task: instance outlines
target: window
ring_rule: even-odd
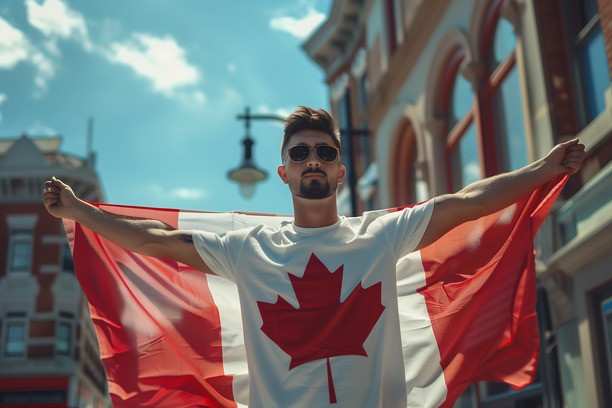
[[[65,272],[74,273],[75,269],[72,255],[69,244],[65,243],[62,251],[62,271]]]
[[[452,76],[452,92],[448,101],[447,112],[447,150],[450,187],[452,191],[457,191],[471,183],[482,178],[482,173],[479,154],[479,146],[474,121],[474,110],[475,100],[471,84],[461,73],[462,66],[465,62],[462,51],[458,51],[451,59],[451,64],[454,68]]]
[[[604,404],[606,406],[612,406],[612,389],[609,387],[612,382],[612,281],[603,287],[593,292],[592,301],[592,306],[594,321],[594,336],[599,373],[598,377],[600,381],[599,387],[602,391]]]
[[[58,354],[65,355],[70,355],[71,351],[72,341],[72,327],[70,323],[64,322],[59,322],[58,329],[56,339],[56,350]]]
[[[584,125],[588,124],[600,113],[605,109],[605,91],[610,85],[610,78],[604,41],[597,5],[597,0],[572,1],[568,0],[564,9],[568,11],[567,16],[570,26],[570,30],[572,37],[570,46],[574,58],[575,76],[577,84],[577,90],[582,103],[580,107],[582,113]]]
[[[25,322],[21,321],[9,321],[6,326],[5,343],[4,352],[5,356],[10,357],[16,357],[25,356]]]
[[[420,198],[424,198],[417,192],[417,185],[421,180],[417,180],[417,146],[415,129],[411,121],[405,120],[400,126],[392,149],[393,153],[393,157],[392,170],[390,175],[392,179],[393,187],[392,191],[393,195],[392,202],[392,206],[402,206],[418,202]]]
[[[490,55],[490,65],[491,73],[489,81],[493,98],[497,151],[499,162],[499,171],[513,171],[528,164],[527,147],[520,90],[521,88],[517,69],[515,65],[515,50],[516,38],[511,24],[506,19],[498,19],[492,49]]]
[[[24,229],[14,229],[10,231],[9,246],[9,263],[8,268],[9,272],[29,272],[31,268],[32,256],[32,231]]]

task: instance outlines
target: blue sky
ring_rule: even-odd
[[[310,32],[323,22],[331,6],[331,0],[303,0],[290,2],[281,0],[246,1],[175,0],[85,1],[47,0],[13,0],[0,2],[0,138],[15,137],[25,132],[34,136],[63,135],[62,151],[79,156],[86,156],[87,118],[94,118],[93,148],[97,155],[97,168],[108,203],[221,211],[240,210],[288,214],[292,212],[290,194],[276,174],[282,128],[274,122],[256,121],[251,128],[256,142],[254,153],[256,163],[268,172],[269,178],[258,185],[254,196],[248,200],[242,198],[237,185],[226,178],[227,171],[238,166],[242,153],[240,142],[244,134],[244,124],[235,118],[248,105],[253,113],[286,114],[300,104],[325,108],[329,106],[323,71],[311,61],[301,47]]]

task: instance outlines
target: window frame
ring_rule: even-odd
[[[32,273],[34,247],[34,231],[27,228],[10,228],[9,231],[8,247],[7,272],[10,273]],[[17,244],[27,243],[27,247],[29,250],[28,258],[26,262],[28,264],[23,268],[22,268],[15,264],[16,260],[16,250]]]
[[[20,319],[8,317],[4,325],[4,335],[2,339],[2,355],[4,358],[17,359],[27,358],[28,336],[28,325],[26,319]],[[22,326],[22,337],[21,341],[23,348],[22,352],[18,353],[10,352],[9,348],[12,343],[10,336],[11,332],[11,326]]]
[[[443,81],[442,88],[444,92],[442,96],[441,103],[446,118],[444,133],[446,136],[445,158],[446,164],[447,189],[451,192],[455,190],[455,180],[453,176],[453,167],[452,162],[453,154],[458,147],[462,137],[466,135],[469,128],[473,125],[475,126],[477,147],[479,151],[478,158],[481,178],[484,174],[482,147],[482,139],[479,133],[477,109],[478,111],[478,98],[474,91],[472,94],[473,99],[471,105],[462,118],[457,118],[457,122],[450,122],[456,118],[451,119],[455,85],[455,83],[458,77],[463,75],[462,72],[467,62],[467,57],[465,51],[462,47],[457,47],[451,54],[448,61],[447,68],[443,75]]]
[[[612,281],[596,289],[589,294],[590,302],[590,314],[592,318],[591,334],[594,353],[594,357],[595,369],[598,374],[597,379],[597,388],[604,406],[612,406],[612,391],[608,385],[612,380],[612,350],[608,350],[605,335],[605,326],[603,322],[604,315],[601,310],[603,302],[612,298]]]
[[[72,356],[73,342],[74,344],[73,326],[71,322],[64,320],[59,320],[57,323],[56,330],[57,330],[55,338],[55,351],[57,355],[64,356]],[[61,340],[60,335],[62,332],[61,328],[67,328],[67,337]],[[67,345],[66,349],[61,349],[60,345],[63,340]]]
[[[590,96],[583,81],[583,77],[585,69],[581,55],[586,43],[588,43],[588,39],[598,31],[603,35],[601,24],[601,19],[598,5],[596,0],[586,0],[589,1],[594,1],[597,12],[591,17],[582,21],[583,15],[580,3],[569,0],[564,0],[562,4],[563,18],[563,23],[568,33],[567,48],[570,56],[571,76],[572,87],[577,100],[574,105],[576,109],[578,125],[580,131],[584,129],[598,117],[602,113],[599,112],[592,117],[589,111],[591,102]]]

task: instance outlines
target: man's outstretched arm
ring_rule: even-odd
[[[52,176],[52,178],[44,183],[44,195],[43,202],[48,212],[55,217],[71,219],[116,243],[120,246],[134,252],[159,258],[171,259],[183,263],[206,273],[215,274],[202,259],[193,244],[191,231],[178,230],[158,220],[143,219],[127,217],[106,212],[76,197],[71,187]]]
[[[543,158],[520,169],[481,180],[471,184],[456,193],[443,195],[436,198],[434,209],[431,220],[418,248],[422,248],[434,242],[453,228],[465,222],[476,219],[508,207],[547,182],[563,174],[575,174],[581,166],[585,156],[585,146],[575,139],[556,146]]]

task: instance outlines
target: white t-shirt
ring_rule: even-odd
[[[205,263],[216,273],[236,283],[240,299],[250,382],[249,407],[310,407],[327,406],[335,400],[334,407],[406,407],[406,388],[399,325],[395,268],[399,258],[413,251],[422,238],[433,211],[434,199],[412,208],[390,213],[367,212],[361,217],[340,217],[335,224],[320,228],[300,228],[287,221],[278,228],[260,226],[231,231],[222,236],[204,231],[193,231],[194,243]]]

